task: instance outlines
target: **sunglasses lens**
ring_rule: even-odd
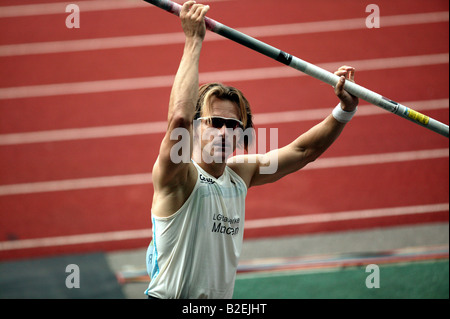
[[[211,124],[214,128],[221,129],[225,124],[226,128],[235,129],[239,127],[240,127],[240,123],[236,120],[230,119],[216,118],[212,117],[214,118],[211,118]]]
[[[238,121],[234,120],[227,120],[227,122],[226,127],[229,128],[235,129],[239,127],[240,127],[240,125]]]
[[[211,124],[214,128],[218,128],[219,129],[223,127],[225,120],[220,118],[211,118]]]

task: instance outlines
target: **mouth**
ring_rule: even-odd
[[[224,142],[220,143],[215,143],[213,144],[213,148],[216,152],[229,153],[231,150],[231,145],[228,144]]]
[[[216,149],[223,149],[221,150],[229,149],[230,147],[229,145],[223,144],[215,144],[212,146]]]

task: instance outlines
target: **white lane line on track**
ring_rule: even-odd
[[[43,42],[0,45],[0,56],[13,56],[56,53],[75,52],[93,50],[116,49],[134,47],[153,46],[175,44],[179,44],[183,43],[185,38],[184,33],[180,32],[175,33],[157,34],[136,35],[117,37],[98,38]],[[366,29],[365,18],[356,18],[354,19],[349,19],[322,21],[299,23],[259,26],[236,28],[238,30],[252,37],[261,38],[272,36],[281,36],[343,31]],[[449,21],[449,12],[433,12],[431,13],[425,13],[401,15],[389,16],[383,16],[382,21],[383,27],[388,27],[435,23]],[[207,41],[219,41],[226,40],[225,38],[213,33],[208,33],[207,37]]]
[[[410,206],[359,210],[339,212],[310,214],[304,215],[282,217],[250,220],[245,220],[245,230],[272,227],[278,227],[307,224],[316,223],[323,223],[347,220],[358,220],[371,218],[390,217],[394,217],[419,214],[429,214],[449,211],[449,203]],[[152,233],[150,228],[145,229],[131,230],[97,233],[52,237],[8,241],[0,242],[0,251],[16,250],[25,249],[50,247],[70,245],[85,244],[104,242],[129,240],[136,239],[151,239]]]
[[[100,242],[120,241],[133,239],[150,238],[152,234],[151,229],[142,229],[138,230],[118,231],[109,232],[74,235],[42,238],[18,240],[12,241],[0,242],[0,251],[33,248],[38,248],[69,245],[82,244],[86,244]]]
[[[160,122],[153,122],[107,126],[80,128],[55,130],[41,131],[36,132],[16,133],[6,134],[0,135],[0,145],[9,145],[33,143],[51,142],[73,140],[100,138],[105,138],[137,135],[162,133],[166,132],[167,126],[167,122],[162,121]]]
[[[4,6],[0,7],[0,18],[10,18],[34,16],[59,14],[64,15],[68,15],[65,10],[67,5],[74,2],[66,1],[68,2],[32,4],[20,5]],[[109,0],[105,1],[79,1],[76,3],[80,8],[80,12],[86,12],[110,10],[124,9],[144,7],[154,7],[142,1],[114,1]]]
[[[167,122],[163,121],[151,122],[104,126],[41,131],[4,134],[0,134],[0,145],[10,145],[53,142],[73,140],[77,140],[101,138],[109,138],[123,136],[129,136],[147,134],[156,134],[165,133],[167,128]],[[293,111],[262,113],[254,115],[254,122],[258,125],[265,125],[269,124],[307,121],[324,119],[332,111],[328,108],[322,108],[320,109],[312,109]],[[401,104],[408,106],[417,111],[426,112],[432,110],[449,109],[449,99],[439,99],[437,100],[413,101],[401,102]],[[388,112],[380,108],[361,103],[357,115],[359,117],[363,116],[382,115],[390,114]]]
[[[245,229],[250,229],[270,227],[295,225],[313,223],[320,223],[347,220],[352,220],[372,218],[419,214],[447,211],[449,210],[449,206],[448,202],[443,204],[436,204],[416,206],[399,207],[361,210],[333,213],[323,213],[306,215],[271,218],[255,220],[250,220],[245,222]]]
[[[129,185],[152,184],[152,173],[142,173],[140,174],[134,174],[84,178],[63,180],[47,181],[41,182],[25,183],[5,185],[0,185],[0,196],[10,195],[25,194],[48,192],[64,191],[95,188],[112,187],[125,186]]]
[[[411,151],[391,153],[360,155],[326,158],[328,157],[321,158],[303,168],[307,170],[314,169],[319,169],[343,167],[366,165],[376,165],[380,164],[401,162],[442,158],[449,158],[449,149],[433,149],[431,150]]]
[[[13,195],[75,190],[133,185],[148,184],[152,184],[152,177],[151,173],[141,173],[143,174],[120,175],[115,176],[95,177],[76,179],[48,181],[27,183],[0,185],[0,196],[9,196]],[[374,154],[335,157],[327,158],[328,157],[321,158],[303,168],[302,170],[308,170],[355,166],[370,165],[411,161],[436,159],[449,157],[449,148],[445,149],[437,149],[414,151]]]
[[[65,9],[68,4],[74,3],[74,1],[68,1],[64,2],[20,5],[6,6],[0,6],[0,18],[9,18],[29,16],[49,15],[58,14],[67,15]],[[136,8],[157,8],[154,6],[141,0],[94,0],[92,1],[79,1],[75,3],[80,7],[80,12],[88,12],[112,10]],[[205,3],[223,1],[232,1],[230,0],[204,0],[201,2]],[[181,1],[175,1],[174,2],[182,3]]]
[[[8,99],[31,98],[39,97],[94,93],[143,89],[149,89],[167,87],[171,87],[174,79],[174,75],[157,76],[94,81],[49,84],[0,88],[0,100]],[[334,62],[317,64],[317,66],[326,70],[333,70],[342,65],[353,65],[358,71],[379,70],[436,65],[449,63],[449,53],[436,54],[415,56],[407,56],[373,59]],[[224,82],[233,82],[298,77],[307,75],[297,70],[283,65],[279,67],[273,67],[207,72],[198,74],[202,83],[219,81]]]

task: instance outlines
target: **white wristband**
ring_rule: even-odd
[[[355,114],[357,110],[357,108],[353,111],[352,112],[344,111],[339,103],[334,109],[332,113],[333,116],[338,122],[343,123],[347,123],[352,119]]]

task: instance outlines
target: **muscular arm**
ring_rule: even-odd
[[[178,184],[186,179],[189,165],[189,161],[192,151],[192,124],[198,93],[198,73],[199,61],[202,44],[206,31],[204,20],[204,16],[210,7],[197,4],[193,1],[187,1],[182,8],[180,14],[183,29],[186,37],[183,55],[173,83],[169,102],[168,117],[168,126],[166,134],[161,144],[159,155],[153,170],[153,176],[155,187],[161,186],[174,185]],[[174,161],[172,156],[181,154],[171,154],[172,147],[183,139],[184,143],[189,143],[183,150],[190,149],[190,153],[183,156],[184,161]],[[184,132],[184,135],[178,135],[178,132]],[[189,136],[188,140],[186,137],[186,132]]]
[[[284,147],[266,154],[258,156],[256,164],[252,166],[248,166],[250,169],[243,173],[244,177],[247,172],[248,186],[260,185],[276,181],[283,177],[300,169],[316,159],[326,151],[339,136],[346,125],[338,121],[330,114],[327,118],[300,136],[291,143]],[[354,111],[358,104],[358,98],[351,95],[343,89],[346,80],[354,81],[354,68],[346,66],[344,66],[334,73],[341,77],[335,89],[336,94],[340,100],[340,105],[344,111],[350,112]],[[278,160],[278,166],[276,172],[272,174],[261,174],[261,167],[265,165],[270,165],[272,160]]]
[[[192,125],[198,93],[198,71],[199,61],[202,44],[206,32],[204,17],[209,7],[188,0],[183,6],[180,13],[181,23],[186,37],[183,55],[173,83],[169,102],[168,117],[168,128],[160,147],[159,155],[154,165],[152,173],[154,192],[152,207],[152,214],[161,217],[168,217],[177,211],[185,201],[195,184],[195,179],[189,177],[194,176],[193,165],[189,162],[192,154]],[[174,146],[178,143],[182,144],[181,148]],[[173,151],[181,149],[183,153]]]

